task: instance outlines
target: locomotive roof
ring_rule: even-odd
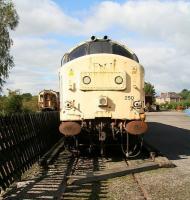
[[[107,38],[105,35],[103,39],[99,39],[92,35],[91,40],[90,40],[83,42],[71,49],[63,56],[61,63],[61,65],[79,57],[91,54],[107,53],[120,55],[131,59],[137,61],[135,62],[139,62],[138,58],[135,53],[124,45],[120,44],[120,43]]]
[[[47,90],[45,89],[39,92],[39,96],[40,94],[49,93],[57,94],[59,92],[57,92],[53,90]]]

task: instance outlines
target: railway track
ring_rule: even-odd
[[[119,199],[130,199],[142,199],[146,200],[151,199],[143,186],[142,182],[137,173],[146,170],[159,168],[159,165],[152,161],[143,159],[134,160],[130,161],[126,160],[122,157],[118,158],[105,158],[96,156],[92,157],[86,156],[74,157],[67,151],[63,147],[60,141],[52,151],[52,153],[46,155],[45,158],[48,162],[41,160],[42,165],[37,170],[34,176],[30,176],[26,179],[18,182],[3,196],[3,199],[65,199],[69,200],[82,199],[99,199],[112,198],[108,195],[112,194],[113,190],[118,187],[120,197]],[[123,176],[127,179],[122,181],[122,179],[117,177],[130,174],[127,176]],[[117,181],[120,182],[112,188]],[[120,196],[125,195],[123,198]]]
[[[95,180],[91,181],[93,177],[88,177],[84,182],[84,176],[85,178],[87,174],[93,174],[94,171],[105,171],[110,168],[112,163],[111,159],[107,159],[95,157],[93,158],[81,158],[77,159],[77,160],[70,176],[68,176],[67,185],[66,189],[61,198],[62,199],[70,200],[71,199],[75,200],[84,199],[98,199],[111,198],[109,185],[112,184],[112,180],[107,179],[103,180]],[[125,197],[119,199],[129,199],[147,200],[151,199],[148,194],[148,193],[145,188],[144,188],[140,178],[139,178],[138,174],[134,173],[128,175],[128,182],[124,182],[129,187],[127,191],[121,191],[123,192],[127,192],[127,198]],[[116,165],[111,167],[113,168],[122,167],[120,166],[126,165],[127,167],[132,165],[130,162],[124,159],[121,159],[118,164],[113,164]],[[79,181],[82,180],[83,178],[83,181]],[[119,178],[114,178],[117,179]]]
[[[131,174],[133,180],[134,180],[135,185],[136,183],[137,190],[138,188],[140,198],[138,199],[149,200],[151,199],[150,196],[147,191],[144,187],[142,182],[138,174],[134,173]],[[126,160],[126,162],[127,166],[133,165],[132,164],[130,161]]]

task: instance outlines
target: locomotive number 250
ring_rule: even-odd
[[[134,96],[125,96],[125,100],[134,100]]]

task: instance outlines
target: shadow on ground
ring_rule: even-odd
[[[96,181],[94,182],[77,185],[73,184],[74,185],[68,185],[62,197],[62,199],[67,200],[79,200],[84,199],[92,200],[105,199],[107,198],[108,188],[108,182],[106,181]],[[85,171],[89,173],[90,172],[102,170],[105,168],[104,164],[100,164],[98,157],[94,157],[93,159],[92,166],[93,164],[92,170],[90,166],[86,165],[85,161],[84,164],[85,165],[80,164],[80,168],[77,169],[77,171],[80,175],[80,171],[82,173],[86,172]]]
[[[168,157],[169,159],[174,160],[181,159],[180,157],[181,155],[186,156],[190,156],[190,130],[179,128],[177,127],[164,124],[155,122],[148,122],[149,130],[145,135],[145,141],[156,148]]]
[[[26,185],[24,185],[19,188],[15,186],[11,188],[9,192],[4,195],[3,199],[19,199],[17,200],[25,199],[29,200],[38,199],[70,199],[74,200],[85,199],[102,199],[106,198],[107,190],[107,181],[99,181],[91,183],[78,185],[71,185],[66,187],[66,180],[67,182],[66,176],[71,173],[74,160],[70,159],[66,160],[66,156],[64,154],[60,154],[53,164],[46,168],[42,168],[41,173],[34,179],[29,181]],[[93,167],[85,165],[81,167],[84,172],[100,170],[105,167],[99,164],[98,158],[94,157],[93,160]]]

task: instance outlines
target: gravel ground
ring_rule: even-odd
[[[189,176],[190,174],[180,173],[180,172],[177,168],[167,169],[163,169],[165,168],[153,171],[145,172],[144,172],[139,175],[142,181],[144,187],[147,191],[152,200],[186,200],[190,199],[190,180]]]
[[[151,195],[152,199],[171,200],[190,200],[190,137],[190,117],[181,112],[161,112],[159,113],[148,113],[148,117],[147,120],[150,124],[150,129],[148,133],[145,138],[149,143],[151,143],[169,157],[176,166],[175,168],[161,169],[153,171],[140,173],[140,176],[142,180],[144,186]]]
[[[149,131],[145,137],[146,141],[154,146],[158,149],[163,153],[169,157],[176,166],[175,168],[161,168],[156,170],[139,173],[138,175],[140,179],[150,198],[148,199],[157,200],[190,200],[190,134],[190,118],[181,112],[160,112],[158,113],[148,113],[147,121],[149,122]],[[109,187],[109,193],[110,199],[137,199],[141,200],[143,198],[137,193],[134,194],[130,189],[132,187],[133,189],[133,184],[129,185],[127,184],[130,182],[127,177],[123,177],[111,181]]]
[[[107,192],[107,199],[112,200],[144,200],[144,197],[143,197],[139,187],[132,176],[133,175],[129,175],[120,178],[116,178],[109,180],[109,184]]]

